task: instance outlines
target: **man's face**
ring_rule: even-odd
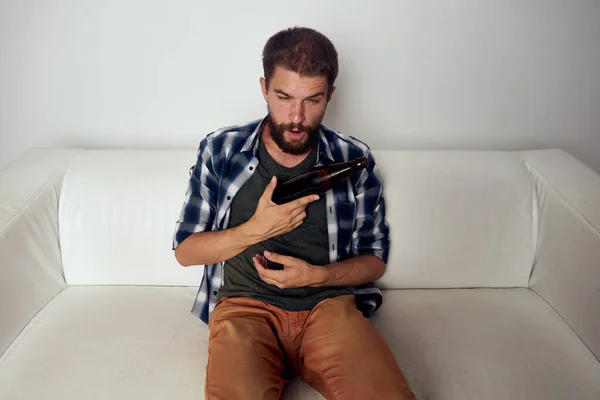
[[[335,87],[328,94],[328,85],[326,76],[316,76],[312,77],[302,76],[283,67],[277,66],[272,76],[267,91],[265,79],[261,77],[261,84],[263,95],[268,104],[270,133],[276,144],[285,152],[291,154],[303,154],[310,150],[318,141],[318,126],[322,122],[328,102],[331,98]]]

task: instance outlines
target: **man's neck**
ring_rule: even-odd
[[[266,149],[275,162],[287,168],[291,168],[301,163],[310,154],[311,148],[306,152],[302,154],[296,155],[285,153],[274,141],[271,136],[270,132],[270,128],[269,124],[264,124],[261,134],[260,139],[264,144]]]

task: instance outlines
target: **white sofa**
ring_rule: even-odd
[[[451,151],[373,151],[384,177],[387,218],[390,225],[392,248],[386,274],[379,282],[384,291],[384,304],[371,320],[393,350],[418,399],[578,399],[600,400],[600,176],[560,149],[517,152]],[[0,172],[0,400],[52,399],[203,399],[208,327],[189,312],[204,268],[178,266],[171,250],[171,238],[187,186],[188,170],[196,158],[196,151],[149,151],[54,149],[32,149]],[[285,399],[321,399],[311,388],[297,380],[287,387]]]

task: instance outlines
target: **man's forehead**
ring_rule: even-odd
[[[298,73],[283,66],[277,66],[273,72],[272,79],[283,80],[298,80],[308,82],[327,83],[327,77],[324,75],[315,75]]]
[[[276,70],[271,79],[270,86],[277,91],[283,91],[287,94],[292,95],[288,92],[300,92],[303,94],[308,94],[313,95],[318,92],[325,92],[327,87],[327,78],[324,76],[312,76],[302,75],[293,71],[283,68]]]

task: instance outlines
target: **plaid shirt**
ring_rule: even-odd
[[[375,255],[387,262],[389,243],[381,176],[367,145],[354,138],[340,134],[321,125],[319,129],[319,137],[316,166],[324,166],[333,163],[347,161],[363,156],[367,157],[369,166],[361,172],[326,193],[327,219],[330,263],[334,263],[357,255]],[[173,250],[189,236],[196,232],[225,230],[228,225],[232,201],[236,194],[257,168],[259,161],[257,157],[260,134],[266,118],[248,124],[224,128],[210,134],[200,142],[196,164],[190,170],[190,179],[180,217],[176,224],[173,240]],[[206,323],[215,305],[219,289],[223,283],[224,262],[204,266],[204,275],[191,312]],[[352,288],[356,296],[357,306],[365,316],[370,316],[382,303],[381,292],[373,282]]]

